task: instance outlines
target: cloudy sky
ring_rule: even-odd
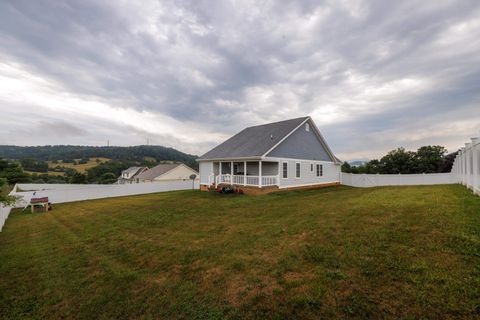
[[[400,146],[412,149],[428,144],[441,144],[452,152],[480,130],[480,1],[243,1],[72,1],[1,0],[0,8],[0,144],[33,145],[56,144],[105,145],[135,145],[149,143],[174,147],[185,152],[200,154],[247,126],[307,115],[312,116],[334,151],[342,159],[373,158]]]

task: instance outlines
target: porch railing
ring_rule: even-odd
[[[255,176],[249,175],[246,176],[242,175],[237,175],[223,174],[215,177],[216,184],[220,184],[222,183],[227,184],[242,185],[255,186],[259,186],[259,176]],[[261,176],[262,186],[271,186],[278,185],[278,176]]]

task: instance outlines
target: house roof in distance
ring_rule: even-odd
[[[160,176],[168,172],[181,165],[183,164],[179,163],[173,163],[171,164],[160,164],[143,172],[136,176],[136,178],[144,180],[152,180],[159,176]]]
[[[248,127],[211,150],[200,157],[198,160],[230,158],[238,158],[261,157],[277,144],[296,128],[310,117],[301,117],[283,121]]]
[[[134,174],[141,170],[145,168],[146,167],[142,167],[134,166],[135,167],[131,167],[122,171],[122,174],[126,173],[130,174]]]
[[[121,176],[118,178],[126,180],[125,179],[131,180],[132,179],[141,172],[146,169],[148,168],[146,167],[130,167],[130,168],[123,170]],[[129,178],[123,178],[123,174],[126,173],[128,173]]]

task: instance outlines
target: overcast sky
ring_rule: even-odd
[[[480,130],[480,1],[266,1],[61,1],[1,0],[0,8],[0,144],[33,145],[56,144],[103,145],[134,145],[150,143],[174,147],[187,153],[200,154],[247,126],[308,115],[312,116],[335,153],[342,159],[373,158],[400,146],[412,149],[429,144],[440,144],[454,151]]]

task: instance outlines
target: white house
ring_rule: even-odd
[[[154,167],[144,171],[135,177],[135,182],[140,183],[173,180],[190,180],[190,175],[195,175],[198,177],[198,172],[189,167],[182,163],[172,163],[170,164],[160,164]]]
[[[250,127],[245,129],[198,158],[199,165],[201,189],[224,184],[237,186],[245,191],[249,189],[256,188],[273,190],[286,188],[319,186],[339,183],[341,161],[334,155],[310,116],[277,122]]]
[[[122,171],[120,176],[118,179],[118,184],[130,184],[135,182],[135,177],[149,168],[146,167],[131,167],[127,169]]]

